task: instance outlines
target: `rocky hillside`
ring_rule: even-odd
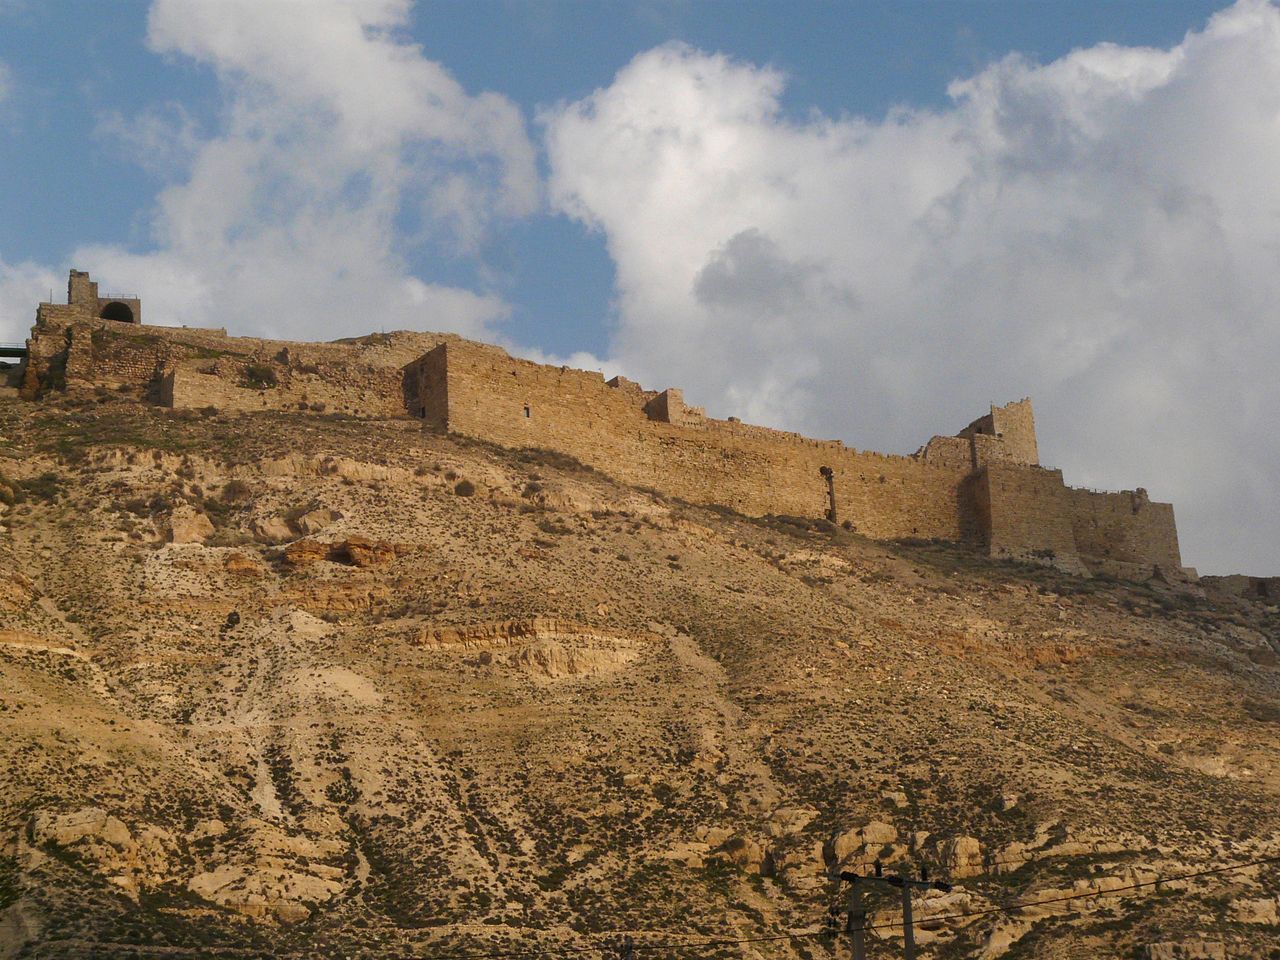
[[[1184,880],[1154,880],[1280,855],[1280,609],[1264,600],[1072,577],[1050,570],[992,563],[951,545],[874,543],[820,522],[749,518],[661,499],[546,452],[506,450],[422,433],[417,423],[266,414],[173,413],[105,391],[32,403],[0,398],[0,852],[0,956],[442,956],[539,949],[606,957],[621,936],[633,936],[638,956],[824,958],[849,954],[823,927],[841,897],[832,874],[883,863],[954,880],[954,888],[917,897],[918,940],[926,957],[1276,956],[1278,862]],[[872,955],[895,955],[895,899],[871,896]]]

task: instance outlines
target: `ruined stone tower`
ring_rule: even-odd
[[[126,323],[141,324],[142,319],[140,298],[135,297],[110,296],[104,297],[99,295],[98,284],[91,280],[88,273],[72,269],[70,273],[68,283],[67,305],[77,317],[94,318]]]

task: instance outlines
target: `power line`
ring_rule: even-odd
[[[1101,890],[1080,891],[1072,894],[1042,900],[1018,902],[1013,904],[957,913],[922,917],[921,922],[929,922],[976,917],[1001,913],[1009,913],[1028,908],[1080,899],[1094,899],[1114,893],[1168,883],[1175,883],[1207,876],[1228,873],[1263,865],[1280,863],[1280,855],[1242,863],[1183,874],[1158,877],[1154,879]],[[863,927],[869,930],[897,924],[880,924]]]
[[[1157,877],[1153,879],[1100,890],[1081,891],[1059,897],[1020,902],[976,910],[920,917],[920,922],[931,923],[1009,913],[1030,908],[1082,899],[1095,899],[1115,893],[1229,873],[1280,862],[1278,855],[1215,868]],[[823,929],[741,938],[726,938],[648,943],[634,942],[630,947],[635,952],[659,950],[694,949],[834,936],[830,930]],[[545,948],[529,947],[493,951],[432,954],[429,960],[498,960],[515,957],[530,957],[597,952],[610,949],[609,944],[597,944],[581,946],[549,946]],[[172,951],[173,947],[151,948],[147,945],[105,942],[91,942],[91,946],[112,947],[142,951],[153,949]],[[276,957],[315,957],[316,952],[273,952]],[[899,924],[887,923],[865,924],[860,929],[864,931],[895,927]],[[404,960],[423,960],[429,955],[414,953],[398,955]],[[253,952],[248,948],[219,948],[221,952]]]
[[[1010,913],[1029,908],[1081,899],[1094,899],[1114,893],[1228,873],[1263,865],[1280,863],[1280,855],[1236,864],[1187,873],[1158,877],[1154,879],[1101,890],[1082,891],[1054,898],[1021,902],[977,910],[921,917],[920,923],[973,918],[1004,913]],[[826,929],[746,938],[727,938],[692,941],[677,941],[657,943],[634,943],[632,950],[687,949],[832,936]],[[561,953],[576,953],[604,949],[599,945],[588,946],[536,948],[477,953],[436,954],[432,960],[496,960],[509,957],[540,956]],[[877,924],[868,924],[857,929],[872,930],[898,926],[888,922]]]

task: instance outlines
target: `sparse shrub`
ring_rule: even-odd
[[[561,470],[588,473],[594,472],[594,468],[582,462],[571,455],[557,451],[539,448],[524,448],[516,452],[516,459],[523,463],[552,467]]]
[[[536,525],[538,529],[548,534],[555,535],[564,535],[572,533],[572,529],[568,525],[549,518],[545,518],[537,521]]]
[[[475,485],[470,480],[464,479],[455,484],[454,491],[456,495],[464,497],[469,497],[474,495],[476,491]]]
[[[320,507],[320,503],[317,499],[312,499],[307,501],[301,501],[291,504],[284,513],[284,519],[289,522],[295,522],[304,515]]]
[[[257,389],[272,388],[278,386],[278,378],[274,368],[268,364],[260,363],[254,363],[246,366],[243,372],[243,381],[246,386]]]
[[[251,489],[248,483],[243,480],[235,479],[228,482],[223,488],[221,494],[222,500],[226,502],[238,502],[249,498],[251,494]]]
[[[1245,713],[1252,719],[1259,722],[1280,723],[1280,703],[1273,701],[1263,700],[1247,697],[1243,704]]]
[[[206,539],[205,543],[210,546],[227,547],[245,546],[254,542],[254,538],[244,531],[225,527],[221,527]]]
[[[61,481],[58,475],[52,472],[45,472],[37,477],[17,481],[12,484],[12,494],[14,502],[21,503],[34,500],[46,503],[55,503],[61,495]]]

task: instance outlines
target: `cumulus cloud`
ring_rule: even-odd
[[[315,339],[400,327],[448,329],[478,336],[510,310],[500,296],[427,282],[409,268],[414,251],[453,259],[471,254],[494,224],[532,212],[540,199],[535,154],[519,110],[501,95],[467,93],[445,69],[399,35],[408,15],[409,0],[310,0],[306,5],[258,0],[153,0],[147,39],[153,51],[206,64],[214,70],[226,101],[216,130],[204,131],[178,105],[153,109],[133,119],[105,117],[99,132],[116,137],[165,181],[150,226],[150,249],[141,253],[115,245],[83,247],[72,258],[111,286],[144,292],[149,316],[192,325],[225,325],[237,332]]]
[[[26,339],[31,324],[34,320],[36,303],[49,299],[50,291],[65,290],[66,282],[65,274],[60,277],[46,267],[29,261],[12,264],[0,259],[0,341],[19,343]]]
[[[1069,483],[1115,489],[1144,485],[1177,507],[1185,560],[1211,570],[1280,574],[1280,437],[1274,428],[1280,400],[1274,369],[1280,357],[1280,94],[1280,10],[1264,0],[1240,0],[1170,50],[1099,45],[1040,66],[1013,55],[950,87],[951,106],[937,111],[899,109],[880,119],[788,115],[779,104],[786,79],[779,72],[677,45],[639,54],[606,88],[543,115],[554,205],[602,234],[616,265],[619,320],[612,358],[649,385],[679,385],[714,412],[840,438],[862,447],[908,453],[934,433],[952,433],[995,401],[1034,396],[1044,462],[1064,468]]]

